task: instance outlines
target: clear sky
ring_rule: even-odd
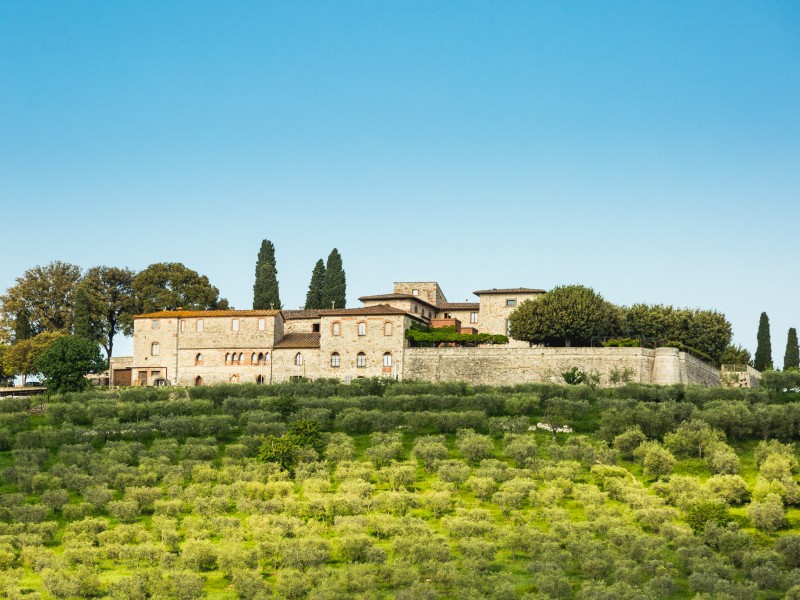
[[[734,325],[734,341],[754,350],[759,313],[770,314],[775,362],[781,364],[788,326],[800,326],[797,232],[800,214],[800,2],[673,1],[665,2],[204,2],[131,1],[0,2],[0,204],[3,216],[0,250],[0,290],[9,287],[27,268],[57,259],[88,267],[103,264],[141,269],[154,262],[179,261],[208,276],[236,308],[251,308],[255,257],[264,237],[276,245],[282,299],[288,309],[302,305],[314,263],[338,246],[347,272],[349,306],[361,294],[390,292],[394,280],[438,280],[451,301],[474,300],[471,291],[488,287],[549,287],[573,282],[591,286],[615,303],[652,302],[722,310]],[[119,343],[118,354],[130,352],[130,344]]]

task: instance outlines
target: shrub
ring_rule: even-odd
[[[747,509],[747,513],[754,527],[766,532],[771,532],[781,528],[785,525],[785,520],[783,506],[781,499],[775,494],[770,494],[762,501],[755,501],[750,504]]]

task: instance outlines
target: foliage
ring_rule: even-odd
[[[210,284],[207,276],[202,276],[180,263],[156,263],[150,265],[135,276],[132,283],[136,312],[144,313],[181,308],[187,310],[228,309],[228,301],[219,297],[219,290]]]
[[[642,342],[641,339],[625,338],[615,338],[607,340],[603,343],[603,347],[640,347]]]
[[[85,376],[90,373],[98,373],[104,370],[107,365],[100,355],[100,350],[97,343],[77,336],[64,336],[55,340],[35,359],[34,364],[37,371],[43,374],[49,392],[63,393],[82,390],[88,387],[89,383]]]
[[[279,291],[279,285],[277,277],[277,266],[274,246],[271,241],[264,239],[261,244],[255,268],[255,273],[253,309],[259,310],[278,309],[282,308]]]
[[[531,343],[555,344],[560,343],[568,346],[573,343],[584,344],[593,337],[610,336],[615,333],[616,321],[616,309],[591,289],[580,285],[558,286],[535,300],[524,301],[509,317],[511,337]]]
[[[637,336],[659,341],[662,345],[668,342],[677,342],[687,348],[695,350],[700,354],[709,356],[713,362],[718,362],[729,345],[732,333],[731,326],[723,314],[713,310],[677,309],[671,306],[657,305],[635,304],[624,311],[624,327],[629,336]]]
[[[771,370],[773,367],[769,319],[766,312],[761,312],[757,334],[757,346],[753,362],[754,368],[760,371]]]
[[[508,343],[508,337],[503,335],[489,334],[464,334],[434,330],[428,332],[410,328],[406,332],[406,338],[412,341],[416,345],[422,346],[427,345],[455,344],[465,346],[472,346],[482,344],[504,344]]]
[[[750,352],[742,346],[736,345],[728,345],[720,358],[720,364],[727,365],[748,365],[752,366],[753,362]]]
[[[31,338],[23,340],[8,347],[5,353],[4,360],[4,368],[6,373],[16,375],[20,375],[24,378],[37,372],[37,361],[39,357],[54,342],[65,334],[58,332],[43,332]]]
[[[0,296],[2,318],[6,328],[10,329],[18,316],[28,322],[29,337],[44,332],[68,331],[71,326],[74,289],[81,275],[81,270],[78,266],[58,261],[54,261],[43,267],[38,265],[26,271],[23,276],[16,279],[16,285],[8,289],[5,295]]]
[[[793,327],[788,329],[786,349],[784,355],[783,368],[784,370],[795,369],[800,369],[800,348],[798,345],[798,341],[796,328]]]
[[[287,432],[281,436],[266,436],[263,440],[259,449],[259,458],[266,462],[276,462],[285,470],[293,474],[296,466],[302,455],[304,449],[310,449],[317,453],[322,452],[323,444],[318,422],[305,419],[301,419],[291,423]]]
[[[324,261],[319,258],[313,269],[311,277],[304,307],[306,309],[320,309],[325,308],[323,301],[323,291],[326,271]]]
[[[784,392],[800,390],[800,371],[795,370],[783,371],[771,371],[769,370],[762,373],[761,384],[766,389],[778,392]]]
[[[321,303],[324,308],[335,308],[340,309],[346,307],[346,276],[341,256],[338,250],[334,248],[329,255],[326,263],[324,280],[321,297]]]
[[[91,339],[100,343],[106,351],[106,356],[110,358],[113,354],[113,342],[117,334],[131,335],[133,331],[133,316],[136,310],[133,286],[134,272],[126,268],[98,266],[89,269],[84,276],[79,287],[86,291],[92,335]]]
[[[5,366],[5,357],[10,347],[10,346],[4,344],[0,344],[0,387],[13,383],[13,370]]]
[[[84,286],[78,285],[74,294],[74,301],[72,321],[72,334],[79,337],[92,341],[96,341],[90,318],[87,294]]]

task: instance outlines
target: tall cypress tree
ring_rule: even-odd
[[[785,349],[783,370],[800,368],[800,348],[798,345],[797,331],[792,326],[788,331],[786,350]]]
[[[757,335],[757,347],[754,359],[754,367],[760,371],[769,370],[773,368],[769,319],[765,311],[761,313]]]
[[[319,309],[324,308],[322,300],[326,269],[323,260],[319,259],[315,265],[312,274],[305,304],[305,309]]]
[[[255,271],[255,282],[253,288],[254,292],[253,309],[262,310],[274,308],[275,309],[281,309],[274,244],[265,238],[262,242],[258,256]]]
[[[322,295],[322,304],[323,308],[345,308],[346,302],[346,278],[341,256],[335,247],[331,252],[327,260]]]
[[[91,341],[96,341],[93,330],[90,313],[88,296],[83,286],[79,286],[76,291],[74,298],[72,322],[73,332],[75,336],[84,338]]]

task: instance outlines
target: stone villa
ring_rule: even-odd
[[[110,378],[117,385],[173,385],[190,386],[220,383],[278,383],[298,379],[336,378],[346,382],[363,377],[384,377],[438,381],[456,380],[495,385],[561,380],[559,374],[574,366],[599,373],[601,384],[608,384],[615,372],[642,383],[692,383],[720,385],[719,370],[673,348],[542,348],[511,339],[508,344],[488,347],[413,348],[404,333],[416,322],[436,327],[453,326],[462,333],[508,334],[509,316],[521,302],[543,294],[545,290],[525,288],[476,290],[477,302],[450,303],[436,282],[397,282],[391,294],[362,296],[360,308],[312,310],[233,310],[211,311],[177,310],[138,315],[134,319],[134,356],[112,359]]]

